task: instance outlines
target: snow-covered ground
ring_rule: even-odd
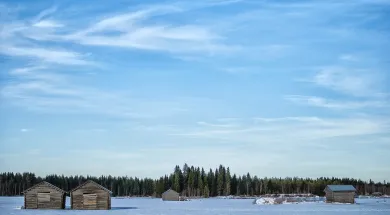
[[[299,214],[308,215],[331,215],[336,214],[351,215],[355,214],[362,215],[390,215],[390,200],[378,199],[357,199],[357,204],[352,205],[342,204],[311,203],[305,204],[259,205],[253,204],[253,199],[223,199],[217,198],[193,200],[184,202],[164,202],[159,199],[141,198],[112,199],[112,210],[108,211],[85,211],[63,210],[21,210],[20,207],[23,203],[23,197],[0,197],[0,215],[60,215],[64,214],[69,215],[73,214],[78,215],[84,214],[97,215],[150,215],[249,215],[253,214],[280,215],[295,215]],[[69,197],[67,200],[67,207],[69,207]]]
[[[288,197],[284,196],[281,196],[277,197],[263,197],[255,199],[254,204],[261,205],[266,205],[285,204],[292,204],[311,203],[320,203],[325,201],[325,199],[326,198],[317,196],[305,197],[292,196]]]

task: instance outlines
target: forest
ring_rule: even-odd
[[[204,197],[227,196],[231,195],[238,196],[257,196],[267,194],[290,194],[294,193],[301,194],[311,193],[320,196],[324,195],[323,191],[326,185],[333,184],[354,185],[360,195],[370,194],[374,192],[380,192],[384,194],[390,195],[390,183],[383,182],[365,181],[349,178],[322,177],[314,179],[310,178],[289,177],[285,178],[260,178],[249,173],[242,175],[231,174],[230,167],[225,168],[222,164],[216,170],[211,169],[206,172],[203,168],[196,167],[185,164],[182,168],[177,165],[172,172],[157,179],[147,178],[105,176],[96,177],[90,176],[80,176],[48,175],[44,177],[37,176],[33,173],[26,172],[22,173],[14,173],[10,172],[0,173],[0,196],[14,196],[23,195],[23,191],[36,184],[42,181],[46,181],[66,191],[71,190],[87,180],[92,180],[98,183],[112,191],[114,196],[149,196],[160,197],[163,192],[170,188],[179,192],[182,196],[193,197]]]

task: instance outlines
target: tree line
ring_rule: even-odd
[[[364,181],[357,179],[348,178],[322,177],[314,179],[310,178],[286,177],[288,178],[260,178],[249,174],[241,175],[231,174],[229,166],[226,168],[221,165],[215,170],[211,169],[206,172],[203,168],[185,165],[181,168],[177,165],[172,173],[161,177],[157,179],[146,178],[102,176],[98,177],[90,176],[80,176],[48,175],[45,177],[40,177],[28,172],[22,173],[16,173],[8,172],[0,174],[0,196],[13,196],[22,195],[23,191],[36,184],[42,181],[46,181],[66,191],[71,190],[87,180],[92,180],[100,184],[113,192],[113,196],[151,196],[160,197],[163,192],[170,188],[178,192],[183,196],[193,197],[196,196],[209,197],[235,195],[236,196],[257,196],[267,194],[307,194],[324,195],[323,191],[326,186],[330,184],[353,185],[357,190],[359,195],[370,194],[376,192],[380,192],[384,194],[390,195],[390,183],[382,182]]]

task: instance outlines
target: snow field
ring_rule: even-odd
[[[80,215],[136,215],[252,215],[264,214],[271,215],[330,215],[336,214],[349,215],[390,215],[390,199],[357,199],[357,204],[350,205],[344,204],[329,204],[322,202],[311,202],[307,204],[284,204],[271,205],[261,204],[263,205],[253,204],[253,199],[224,199],[218,198],[202,199],[180,202],[164,202],[160,199],[146,198],[112,198],[112,210],[106,211],[96,211],[60,210],[21,210],[20,208],[23,204],[23,197],[0,197],[0,215]],[[67,200],[67,208],[69,208],[69,197]]]

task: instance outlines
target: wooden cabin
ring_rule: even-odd
[[[378,197],[379,197],[383,195],[381,192],[375,192],[371,194],[371,196]]]
[[[23,192],[24,196],[24,209],[65,209],[66,193],[65,191],[47,182],[43,181],[44,182],[39,183],[28,189]]]
[[[328,185],[325,189],[324,191],[326,195],[326,202],[333,203],[331,202],[344,203],[355,203],[355,197],[356,189],[351,185]]]
[[[107,210],[111,209],[111,196],[112,192],[104,187],[93,181],[89,180],[74,189],[70,191],[71,201],[71,209],[80,210]]]
[[[163,193],[162,194],[162,200],[165,201],[178,201],[180,200],[179,193],[171,189],[168,190]]]

